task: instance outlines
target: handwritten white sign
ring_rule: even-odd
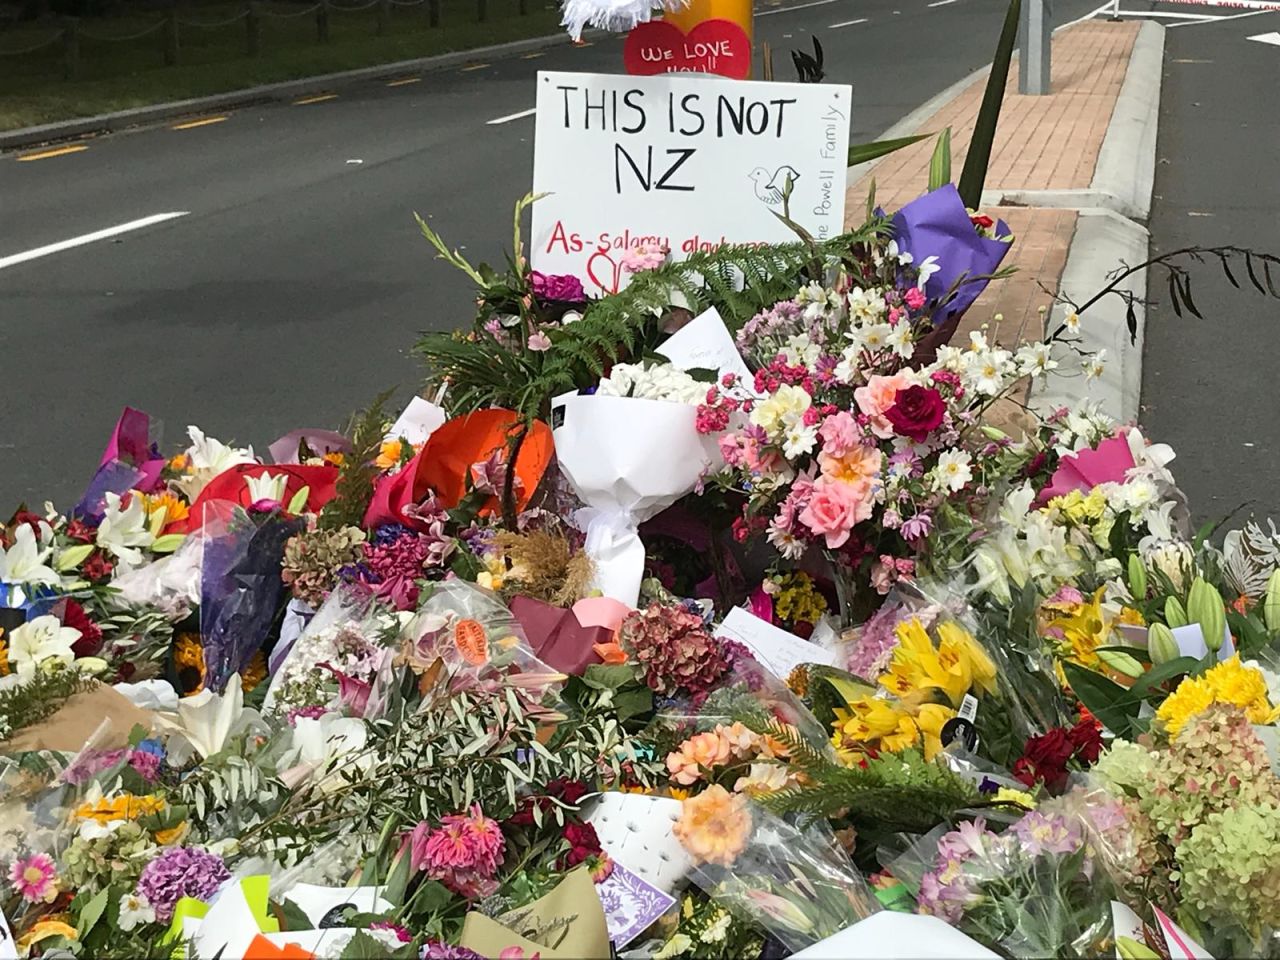
[[[729,244],[759,244],[797,240],[796,234],[774,214],[783,212],[788,181],[792,188],[785,205],[792,219],[819,239],[837,236],[842,230],[852,87],[845,85],[765,83],[671,74],[650,77],[550,72],[539,72],[537,80],[534,191],[549,194],[533,205],[532,266],[545,273],[577,275],[590,293],[614,292],[628,282],[622,255],[638,246],[665,247],[676,259]]]
[[[806,663],[818,663],[830,666],[835,664],[835,653],[804,640],[755,616],[742,608],[733,608],[715,632],[715,636],[737,641],[745,645],[762,665],[777,677],[785,679],[796,666]]]

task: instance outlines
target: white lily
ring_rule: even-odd
[[[289,476],[285,474],[273,475],[268,472],[258,477],[246,477],[245,480],[251,504],[264,500],[274,502],[281,502],[285,493]]]
[[[337,772],[338,768],[364,770],[373,764],[373,756],[364,751],[368,737],[368,729],[363,721],[328,712],[319,718],[297,717],[293,728],[290,749],[281,758],[277,768],[286,783],[299,784],[314,774],[322,775],[317,785],[321,790],[333,789],[344,781]]]
[[[40,522],[40,540],[31,526],[25,523],[18,525],[13,534],[13,544],[6,550],[0,547],[0,582],[16,584],[26,583],[49,584],[59,584],[60,575],[45,562],[52,551],[53,529],[46,523]]]
[[[136,494],[131,497],[127,507],[121,509],[121,496],[109,492],[105,494],[106,505],[102,521],[98,528],[95,541],[98,546],[114,555],[122,567],[129,569],[140,567],[147,559],[139,548],[151,546],[155,539],[149,527],[142,497]]]
[[[257,711],[244,708],[242,686],[238,675],[234,675],[228,680],[226,693],[219,695],[206,688],[196,695],[182,699],[178,704],[176,720],[163,714],[157,714],[158,723],[164,731],[173,735],[167,748],[174,763],[180,766],[194,753],[203,760],[220,752],[231,738],[248,728],[262,725]]]
[[[50,615],[37,617],[13,629],[8,636],[8,660],[18,674],[25,677],[33,675],[37,668],[49,661],[55,661],[69,666],[74,659],[73,645],[82,635],[76,628],[64,627],[57,617]]]
[[[192,425],[187,428],[192,444],[185,452],[190,464],[190,474],[177,483],[190,501],[194,501],[205,485],[217,475],[236,465],[257,462],[252,448],[235,448],[206,435],[197,427]]]

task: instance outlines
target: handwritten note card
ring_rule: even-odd
[[[836,658],[833,652],[808,642],[757,617],[742,608],[733,608],[714,635],[737,641],[746,646],[760,663],[777,677],[785,679],[795,667],[803,663],[820,663],[834,667]]]
[[[727,327],[715,307],[711,307],[667,339],[655,351],[668,358],[676,368],[683,370],[700,369],[716,370],[721,377],[726,373],[735,373],[748,385],[752,383],[753,376],[743,359]]]

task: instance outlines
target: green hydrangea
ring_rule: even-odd
[[[112,832],[89,839],[79,834],[74,838],[61,858],[61,872],[69,888],[93,892],[115,883],[132,889],[145,865],[158,853],[158,847],[148,832],[136,822],[128,821],[114,827]]]
[[[1117,794],[1133,794],[1149,779],[1155,762],[1152,753],[1137,744],[1123,740],[1116,740],[1110,748],[1101,755],[1092,772]]]
[[[1197,825],[1177,850],[1177,859],[1181,869],[1180,893],[1183,905],[1191,908],[1210,926],[1237,925],[1247,931],[1257,931],[1262,927],[1280,928],[1280,805],[1270,803],[1256,806],[1237,806],[1208,815],[1203,823]]]

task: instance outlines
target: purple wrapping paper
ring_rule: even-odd
[[[152,422],[148,413],[125,406],[110,437],[97,469],[83,497],[72,512],[73,516],[90,523],[100,522],[104,511],[105,495],[108,491],[122,496],[131,488],[151,493],[157,486],[166,461],[157,455],[151,443]]]
[[[933,255],[939,268],[927,281],[924,291],[931,302],[944,298],[961,277],[976,278],[991,274],[999,268],[1011,244],[982,237],[972,222],[955,186],[949,184],[922,196],[904,206],[893,217],[891,224],[900,249],[910,252],[917,266]],[[968,279],[956,290],[954,298],[935,313],[935,330],[921,341],[913,362],[932,362],[938,346],[950,341],[962,316],[986,287],[988,280]],[[1007,236],[1010,232],[1004,221],[997,221],[996,233]]]

